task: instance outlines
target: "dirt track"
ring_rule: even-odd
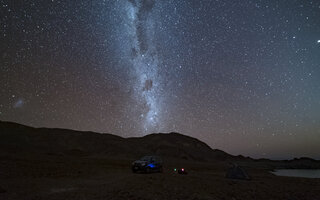
[[[84,199],[150,199],[154,200],[159,199],[249,199],[303,199],[314,200],[319,199],[320,189],[320,179],[314,179],[292,178],[276,177],[263,170],[253,169],[248,169],[248,173],[254,178],[250,181],[240,181],[225,179],[226,165],[215,163],[211,164],[191,163],[165,164],[165,169],[163,173],[145,174],[133,174],[129,169],[131,161],[121,160],[123,161],[110,160],[103,158],[90,158],[50,156],[42,158],[37,157],[21,158],[15,158],[6,156],[2,156],[0,162],[0,187],[5,190],[0,196],[0,200],[11,199],[75,199],[79,200]],[[180,175],[173,172],[173,167],[184,167],[189,170],[189,175]]]

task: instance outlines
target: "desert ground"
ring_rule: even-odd
[[[226,171],[228,167],[226,163],[222,162],[215,162],[207,163],[169,160],[164,162],[164,169],[163,173],[157,173],[145,174],[143,173],[135,174],[131,172],[130,167],[133,160],[129,160],[101,157],[67,156],[55,155],[40,156],[30,155],[6,155],[2,154],[0,158],[0,200],[18,200],[22,199],[27,200],[47,200],[70,199],[80,200],[109,199],[150,199],[154,200],[169,199],[194,200],[199,199],[224,199],[229,200],[270,199],[280,199],[297,200],[301,199],[314,200],[320,199],[320,179],[315,179],[278,177],[269,173],[267,169],[244,167],[253,180],[232,180],[225,178]],[[178,168],[182,167],[188,170],[188,175],[179,175],[172,170],[176,167]]]

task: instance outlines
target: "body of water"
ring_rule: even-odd
[[[311,178],[320,178],[320,169],[315,169],[317,170],[311,169],[281,169],[270,172],[278,176],[296,177]]]

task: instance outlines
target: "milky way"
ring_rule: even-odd
[[[138,101],[145,105],[144,110],[140,116],[144,121],[144,129],[147,133],[151,131],[157,131],[156,127],[158,126],[160,113],[161,109],[159,99],[160,92],[161,78],[158,73],[158,66],[159,62],[158,60],[157,51],[153,42],[154,38],[154,21],[152,17],[152,10],[156,2],[153,0],[130,0],[125,7],[127,12],[128,28],[128,39],[131,45],[127,50],[128,50],[132,57],[130,60],[134,69],[137,78],[137,82],[134,88],[134,93]]]
[[[307,156],[319,158],[320,144],[320,1],[290,0],[277,1],[245,0],[132,0],[24,1],[0,0],[0,120],[12,121],[38,127],[54,127],[112,133],[124,137],[142,136],[150,133],[176,131],[202,140],[213,148],[221,149],[233,154],[242,154],[255,157],[288,158],[299,156]]]

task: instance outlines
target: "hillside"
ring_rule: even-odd
[[[203,142],[195,138],[177,133],[160,133],[152,134],[141,137],[123,138],[115,135],[104,133],[87,132],[53,128],[35,128],[15,123],[0,121],[0,155],[13,154],[17,156],[36,155],[98,157],[106,157],[120,159],[135,159],[144,155],[159,155],[165,160],[173,160],[192,161],[209,162],[214,161],[235,162],[245,166],[270,169],[281,168],[320,168],[320,161],[309,158],[302,158],[290,160],[277,161],[266,159],[253,159],[249,157],[240,156],[234,156],[220,150],[211,148]]]
[[[126,158],[134,158],[148,154],[156,154],[166,158],[172,158],[186,160],[203,161],[224,160],[234,157],[224,152],[219,150],[214,150],[204,143],[194,138],[177,133],[173,133],[163,134],[165,133],[151,134],[143,137],[129,138],[124,138],[110,134],[103,134],[91,132],[86,132],[63,129],[35,128],[30,127],[10,122],[0,122],[0,149],[2,153],[33,153],[55,155],[67,155],[90,156],[106,156]]]

